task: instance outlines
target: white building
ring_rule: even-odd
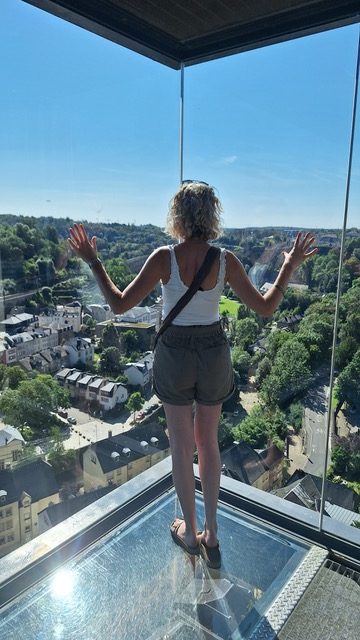
[[[47,315],[43,314],[39,315],[38,318],[39,326],[53,329],[59,332],[59,334],[65,334],[69,332],[79,333],[82,322],[82,311],[81,306],[57,305],[56,310],[54,311],[50,311]]]
[[[58,333],[50,329],[39,329],[41,328],[10,335],[4,332],[0,336],[0,355],[1,359],[4,364],[13,364],[31,356],[44,350],[53,348],[58,345]]]
[[[106,411],[113,409],[117,404],[121,404],[126,402],[128,398],[128,392],[125,386],[119,383],[108,381],[105,385],[101,387],[100,392],[100,396],[99,401],[102,408]]]
[[[116,322],[133,323],[146,323],[148,324],[157,323],[159,319],[159,310],[156,306],[134,307],[123,314],[117,315],[115,317]]]
[[[19,431],[11,425],[0,424],[0,470],[5,469],[9,469],[13,467],[15,462],[21,457],[25,440]]]
[[[114,314],[111,310],[109,305],[105,304],[101,305],[102,304],[90,304],[86,306],[86,311],[89,312],[96,322],[100,322],[112,319],[114,318]]]
[[[91,341],[91,339],[82,337],[72,337],[62,344],[61,350],[62,360],[63,364],[68,367],[74,367],[80,364],[85,365],[93,363],[94,353],[94,347]]]

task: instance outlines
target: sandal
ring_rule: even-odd
[[[205,542],[201,541],[199,547],[200,545],[200,554],[203,559],[208,567],[214,569],[219,569],[221,566],[221,554],[219,544],[218,542],[216,546],[208,546]]]
[[[185,541],[178,535],[178,531],[181,525],[185,521],[181,520],[175,525],[175,520],[170,527],[170,532],[174,542],[190,555],[199,555],[200,552],[199,545],[194,546],[194,547],[187,545]]]

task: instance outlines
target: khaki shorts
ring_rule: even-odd
[[[164,402],[175,405],[189,405],[195,401],[201,404],[208,405],[221,404],[232,395],[234,388],[234,377],[229,344],[220,323],[220,322],[211,325],[189,326],[172,325],[159,337],[154,354],[153,379],[153,391]]]

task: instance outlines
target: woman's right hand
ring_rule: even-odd
[[[89,263],[93,261],[97,258],[96,237],[95,235],[90,239],[87,234],[82,224],[74,223],[74,226],[70,230],[70,237],[68,238],[68,242],[72,250],[81,258],[86,262]]]

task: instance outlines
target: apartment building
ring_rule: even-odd
[[[151,423],[144,428],[131,430],[131,435],[121,434],[99,441],[84,451],[83,458],[84,490],[88,491],[109,485],[120,485],[156,464],[170,454],[169,442],[162,428],[155,423]]]
[[[11,470],[0,470],[0,558],[19,546],[29,541],[38,535],[39,531],[38,516],[48,505],[60,502],[59,493],[59,488],[51,465],[41,459]]]
[[[14,465],[21,457],[25,440],[19,431],[14,427],[9,425],[1,424],[0,427],[0,470],[11,469]]]
[[[88,407],[92,403],[97,403],[100,408],[105,411],[113,409],[117,404],[121,404],[126,402],[128,398],[128,391],[124,385],[98,376],[84,373],[74,369],[64,368],[56,374],[56,378],[60,384],[64,386],[69,390],[71,398],[83,403]]]

